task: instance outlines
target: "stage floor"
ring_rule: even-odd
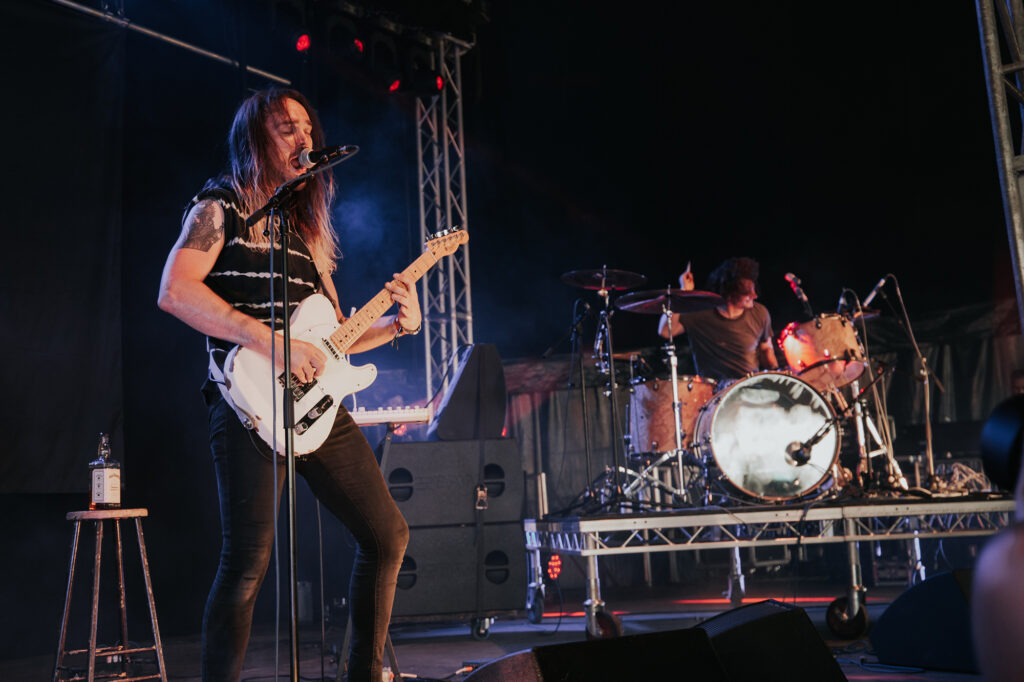
[[[400,623],[391,629],[400,670],[407,680],[412,675],[435,680],[463,680],[469,673],[465,667],[482,664],[505,655],[539,646],[586,640],[584,616],[577,606],[583,597],[582,592],[565,593],[563,601],[570,610],[559,617],[559,607],[549,598],[543,621],[536,625],[527,621],[524,614],[497,619],[485,640],[474,639],[466,622],[430,623]],[[917,669],[873,669],[870,664],[875,661],[868,638],[850,641],[837,640],[825,626],[825,606],[843,589],[842,584],[815,583],[801,586],[791,580],[769,579],[750,586],[745,604],[770,597],[798,605],[806,611],[850,680],[875,680],[912,679],[939,682],[982,680],[979,675]],[[623,622],[625,635],[686,629],[731,607],[718,591],[710,591],[706,585],[699,588],[636,588],[606,591],[615,613]],[[168,679],[189,682],[200,680],[200,644],[198,634],[186,637],[164,637]],[[274,679],[274,636],[266,626],[256,627],[244,668],[242,680]],[[0,661],[0,679],[33,681],[50,678],[54,659],[49,655],[25,659]],[[300,634],[300,673],[304,680],[321,680],[320,626],[304,627]],[[888,604],[906,588],[895,586],[872,588],[868,594],[868,610],[872,624],[877,621]],[[344,633],[334,628],[327,629],[325,671],[327,680],[335,680],[337,665],[332,652],[338,647]],[[281,679],[287,679],[288,646],[286,638],[280,649]]]

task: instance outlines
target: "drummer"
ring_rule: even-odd
[[[715,308],[695,312],[672,314],[670,318],[662,315],[659,326],[659,334],[668,340],[685,331],[688,336],[697,373],[701,376],[719,381],[725,379],[736,379],[761,369],[778,369],[778,362],[774,352],[770,313],[762,304],[756,302],[759,265],[755,260],[743,256],[726,259],[709,277],[709,288],[723,297],[724,303]],[[694,278],[688,263],[687,268],[679,277],[681,288],[686,291],[694,290]]]

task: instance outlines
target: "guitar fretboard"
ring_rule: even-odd
[[[390,291],[383,289],[347,320],[329,338],[341,354],[347,352],[348,348],[366,332],[393,304]],[[402,272],[411,278],[415,284],[438,260],[431,251],[427,250]]]

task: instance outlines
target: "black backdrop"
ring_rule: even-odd
[[[1,270],[4,363],[3,432],[7,434],[7,453],[0,461],[0,492],[52,493],[82,490],[81,467],[68,466],[74,460],[89,462],[101,431],[114,434],[114,449],[122,452],[122,208],[120,203],[125,53],[123,35],[104,24],[76,15],[54,22],[55,8],[23,2],[4,6],[0,39],[3,62],[12,66],[5,75],[6,105],[1,107],[8,169],[4,176],[4,265]],[[46,39],[48,49],[39,50],[40,39]]]

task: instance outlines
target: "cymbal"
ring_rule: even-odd
[[[687,313],[714,308],[724,304],[724,299],[720,296],[711,292],[695,290],[685,291],[681,289],[655,290],[634,292],[619,297],[615,304],[617,308],[629,312],[647,314],[662,314],[664,307],[668,306],[673,313]]]
[[[578,270],[567,272],[561,275],[561,280],[568,285],[589,290],[596,290],[621,291],[635,288],[645,283],[647,279],[644,275],[628,271],[603,268],[602,269]]]

